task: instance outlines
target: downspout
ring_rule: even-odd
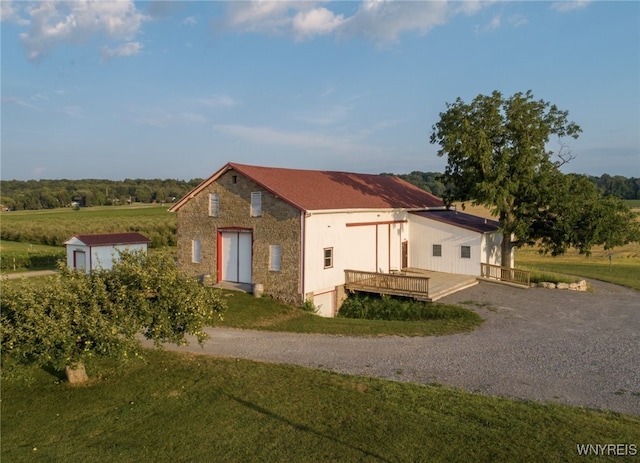
[[[391,224],[388,224],[388,266],[387,273],[390,273],[391,269]]]
[[[300,281],[299,286],[301,294],[301,302],[304,302],[305,298],[305,252],[306,246],[305,223],[306,219],[304,211],[300,211],[300,256],[299,260],[300,264],[300,269],[299,273],[300,277]]]

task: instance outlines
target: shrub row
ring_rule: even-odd
[[[67,221],[55,223],[51,222],[46,224],[37,221],[29,222],[24,221],[16,222],[4,221],[0,235],[2,240],[40,244],[55,246],[61,246],[65,240],[76,234],[107,233],[137,231],[151,239],[150,247],[176,246],[176,231],[175,218],[172,223],[168,220],[160,222],[156,219],[135,220],[131,219],[102,219],[104,220],[72,221]]]
[[[62,249],[58,252],[56,252],[37,254],[29,254],[21,253],[3,252],[0,261],[0,269],[4,271],[6,270],[23,269],[35,270],[37,269],[54,268],[59,260],[65,260],[65,253]]]
[[[462,307],[418,301],[386,296],[377,297],[375,296],[354,294],[350,296],[343,304],[338,313],[338,317],[377,320],[418,321],[431,320],[462,319],[475,316],[474,313]]]

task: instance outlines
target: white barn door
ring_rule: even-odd
[[[221,232],[221,238],[222,280],[234,282],[251,283],[252,241],[252,234],[249,232]]]

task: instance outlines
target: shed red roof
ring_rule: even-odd
[[[100,246],[134,244],[141,244],[150,243],[150,240],[142,234],[135,232],[129,232],[125,233],[93,234],[84,234],[76,235],[68,240],[75,238],[88,246]]]
[[[176,211],[193,196],[201,191],[227,171],[233,170],[245,176],[269,191],[302,211],[344,209],[409,209],[443,207],[444,205],[441,199],[397,177],[392,176],[341,172],[264,167],[232,163],[228,163],[219,171],[203,182],[174,205],[170,210]]]
[[[485,233],[494,232],[498,230],[500,226],[499,222],[465,213],[453,210],[434,210],[432,211],[426,211],[412,212],[416,215],[434,220],[481,233]]]

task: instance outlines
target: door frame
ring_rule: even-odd
[[[253,276],[253,228],[235,227],[226,227],[224,228],[218,228],[216,236],[216,282],[221,282],[222,280],[223,261],[222,238],[223,233],[235,233],[250,234],[250,262],[251,268],[249,269],[251,277]]]

